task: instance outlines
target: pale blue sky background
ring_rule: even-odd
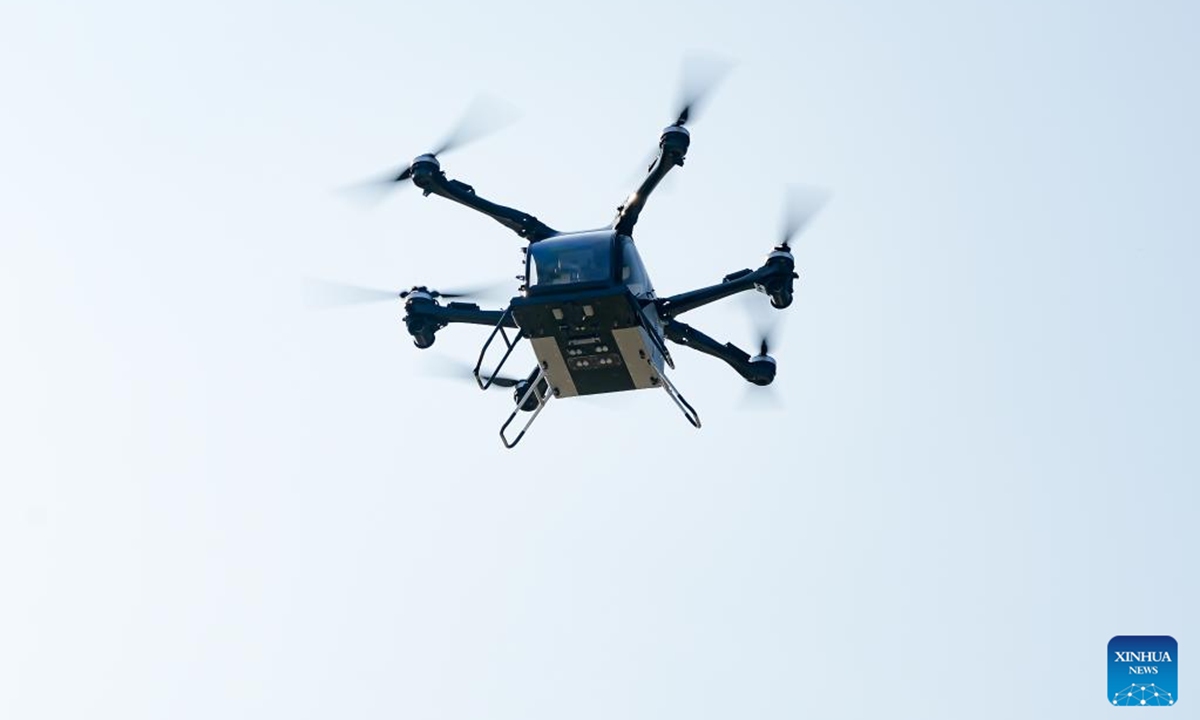
[[[1200,696],[1197,562],[1198,292],[1198,6],[1185,2],[742,2],[713,9],[666,2],[548,3],[49,3],[6,0],[0,11],[0,579],[0,716],[7,718],[490,718],[1099,717],[1106,714],[1104,647],[1114,634],[1172,634],[1181,644],[1181,706]],[[803,283],[777,351],[783,413],[739,410],[744,384],[720,362],[678,349],[675,380],[706,424],[694,432],[658,392],[552,405],[517,452],[504,452],[495,434],[509,400],[433,377],[389,305],[314,313],[300,303],[306,275],[391,287],[492,281],[519,273],[518,238],[484,218],[409,190],[370,210],[346,201],[335,188],[401,164],[436,141],[479,91],[501,96],[523,111],[520,123],[443,159],[448,173],[565,230],[605,224],[672,111],[680,58],[698,47],[739,61],[694,129],[688,164],[646,210],[636,236],[660,293],[678,292],[759,262],[775,238],[784,184],[803,181],[832,189],[833,199],[796,246]],[[736,302],[693,316],[710,335],[748,345],[754,334]],[[444,330],[434,351],[469,360],[485,332]]]

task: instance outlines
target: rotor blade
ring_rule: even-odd
[[[515,108],[495,98],[480,96],[473,101],[460,118],[457,124],[430,154],[435,156],[462,146],[500,129],[515,121],[517,114]],[[382,199],[388,190],[399,184],[404,185],[413,176],[411,163],[379,177],[342,188],[342,193],[360,198],[373,204]]]
[[[465,381],[474,384],[474,368],[461,361],[440,355],[436,355],[423,360],[424,371],[431,376],[460,381]],[[492,387],[496,388],[509,389],[516,386],[520,380],[503,376],[497,376],[492,379]],[[485,381],[488,376],[484,375]]]
[[[497,131],[514,122],[518,114],[514,107],[494,97],[482,95],[475,98],[464,112],[456,125],[431,153],[436,156],[465,145]]]
[[[776,349],[780,334],[780,322],[782,318],[780,312],[769,304],[769,299],[761,292],[747,292],[740,295],[742,302],[752,325],[755,345],[761,354],[768,354],[768,349]]]
[[[371,195],[371,200],[376,200],[392,190],[396,184],[403,183],[412,177],[412,168],[410,164],[403,167],[393,170],[374,178],[362,181],[346,186],[341,189],[343,193],[362,196]]]
[[[429,293],[431,297],[438,299],[462,299],[480,303],[499,303],[506,304],[518,291],[507,281],[465,287],[460,287],[444,291],[436,288],[414,288],[401,294],[402,297],[407,296],[408,292],[419,290]]]
[[[769,300],[764,294],[757,292],[748,292],[741,295],[742,302],[749,316],[753,330],[756,344],[753,352],[763,355],[769,355],[771,350],[778,350],[777,344],[780,334],[782,316],[780,312],[769,304]],[[766,386],[748,384],[738,404],[738,409],[761,411],[778,411],[783,409],[784,405],[774,383]]]
[[[519,380],[502,376],[494,376],[491,381],[493,386],[497,386],[503,388],[514,388],[519,384]],[[485,382],[488,376],[484,375]]]
[[[776,349],[776,342],[779,333],[780,319],[775,310],[770,307],[765,298],[753,297],[746,293],[747,307],[752,305],[751,316],[757,338],[757,346],[754,351],[761,355],[769,355],[771,350]],[[778,411],[783,409],[784,404],[774,383],[766,386],[747,384],[738,405],[738,409],[758,411]]]
[[[304,278],[303,295],[305,306],[311,309],[323,309],[390,300],[399,300],[399,292],[311,278]]]
[[[729,59],[707,53],[692,52],[685,56],[683,65],[678,115],[675,124],[681,126],[695,120],[704,103],[711,93],[732,68],[734,64]]]
[[[829,192],[823,189],[807,186],[792,185],[787,188],[785,195],[783,218],[780,245],[789,246],[791,241],[811,220],[821,209],[829,198]]]
[[[382,176],[346,185],[336,188],[334,192],[351,202],[365,206],[376,206],[391,193],[397,190],[397,176],[401,171],[397,170]],[[400,188],[405,186],[400,184]]]
[[[766,386],[760,386],[748,384],[742,395],[737,407],[741,410],[752,411],[780,411],[784,409],[784,404],[774,384]]]
[[[395,188],[397,184],[404,183],[412,177],[412,168],[410,164],[401,168],[389,172],[379,177],[363,181],[343,188],[344,192],[351,193],[361,196],[370,195],[372,200],[378,200]]]
[[[434,290],[434,297],[448,298],[450,299],[461,298],[508,300],[516,290],[510,293],[505,289],[510,287],[509,282],[499,282],[485,285],[453,289],[448,291]]]

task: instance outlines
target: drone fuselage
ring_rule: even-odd
[[[613,230],[564,234],[529,245],[527,260],[527,287],[524,295],[511,300],[511,316],[529,342],[556,398],[661,387],[665,352],[663,325],[653,307],[653,290],[632,239]]]
[[[789,243],[820,205],[792,203],[785,217],[784,232],[759,268],[733,271],[716,283],[660,298],[656,296],[631,235],[650,196],[672,169],[683,166],[690,146],[689,123],[700,96],[694,95],[683,104],[676,120],[660,133],[657,153],[640,184],[617,209],[617,215],[606,229],[581,232],[560,232],[524,211],[482,198],[471,185],[446,176],[437,155],[471,138],[470,124],[460,127],[433,151],[419,156],[387,181],[411,181],[426,195],[436,195],[474,210],[507,227],[527,242],[524,287],[503,310],[486,310],[471,302],[455,301],[442,304],[439,299],[462,298],[466,293],[439,292],[419,285],[400,295],[405,299],[404,325],[419,349],[431,347],[439,330],[452,323],[488,326],[493,329],[480,351],[472,375],[482,391],[495,387],[513,391],[515,407],[499,431],[506,448],[515,446],[550,399],[649,388],[663,388],[695,428],[701,425],[698,414],[679,393],[665,370],[676,367],[666,344],[671,342],[721,360],[754,386],[771,385],[778,369],[769,352],[768,331],[764,329],[755,356],[729,342],[722,342],[679,320],[680,315],[739,293],[757,291],[768,297],[772,307],[782,310],[793,303],[796,267]],[[524,379],[501,374],[521,340],[529,340],[538,363]],[[524,425],[513,425],[519,412],[529,413]]]

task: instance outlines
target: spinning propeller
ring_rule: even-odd
[[[775,250],[790,254],[792,242],[824,205],[828,198],[828,192],[816,188],[792,185],[786,189],[781,228],[780,241]],[[743,296],[758,340],[759,353],[751,362],[774,362],[769,353],[771,348],[776,345],[779,335],[779,316],[764,306],[761,301],[749,296]],[[764,387],[748,387],[743,401],[745,405],[781,407],[779,396],[772,384]]]
[[[750,315],[759,351],[759,357],[769,357],[769,350],[776,345],[779,337],[779,318],[777,314],[763,305],[762,301],[750,294],[743,296],[745,304]]]
[[[495,132],[512,123],[516,118],[515,110],[495,99],[483,95],[475,99],[463,114],[456,125],[432,151],[423,154],[410,164],[391,176],[388,182],[396,183],[408,180],[412,177],[413,167],[417,162],[427,158],[435,162],[438,155],[454,150]]]
[[[350,186],[344,190],[359,195],[364,195],[370,200],[380,200],[384,191],[412,178],[414,166],[419,162],[427,162],[437,166],[437,156],[452,151],[500,130],[515,121],[517,114],[515,109],[499,100],[488,96],[479,96],[469,105],[450,132],[430,151],[419,156],[402,168],[392,171],[383,176]]]
[[[682,135],[686,138],[680,142],[686,150],[688,132],[685,126],[689,121],[694,122],[711,94],[732,68],[733,62],[711,54],[691,53],[684,60],[681,74],[679,100],[673,113],[677,117],[664,131],[660,142],[673,132]],[[638,172],[649,171],[660,153],[656,150],[647,155]]]
[[[690,120],[694,121],[703,104],[732,67],[731,61],[709,54],[691,53],[684,60],[681,84],[681,96],[676,120],[671,124],[676,127],[682,127]]]
[[[787,188],[785,196],[780,248],[786,250],[790,250],[790,243],[822,208],[828,199],[829,193],[822,189],[804,186],[792,185]]]
[[[416,286],[407,290],[397,291],[310,278],[304,280],[304,293],[305,305],[312,309],[321,309],[408,298],[414,292],[423,293],[434,299],[440,298],[455,299],[461,298],[486,299],[495,297],[504,286],[500,283],[448,291],[431,290],[423,286]]]
[[[771,347],[775,345],[779,335],[779,326],[777,317],[767,317],[767,313],[772,312],[763,306],[761,302],[748,303],[755,327],[755,335],[759,338],[758,355],[752,358],[750,362],[764,362],[775,366],[775,361],[769,354]],[[782,402],[777,388],[773,384],[763,385],[751,384],[746,386],[741,403],[742,407],[758,409],[782,407]],[[747,296],[747,300],[754,299]]]

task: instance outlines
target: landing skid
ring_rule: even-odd
[[[503,313],[490,336],[481,349],[478,359],[473,372],[478,385],[483,390],[490,388],[503,367],[524,335],[519,329],[511,339],[504,325],[511,321],[512,315],[511,308]],[[481,369],[491,345],[498,335],[505,346],[505,351],[495,368],[485,375],[481,374]]]
[[[510,450],[519,443],[542,410],[555,395],[546,378],[544,369],[539,366],[526,392],[518,399],[514,408],[500,429],[500,436],[505,447]],[[701,428],[701,422],[697,412],[679,392],[664,373],[658,373],[658,377],[661,385],[671,399],[681,411],[688,422],[697,429]],[[536,406],[515,437],[509,438],[507,432],[529,399],[536,399]]]
[[[546,375],[546,365],[541,362],[527,382],[528,387],[516,400],[514,408],[498,432],[506,449],[512,449],[519,443],[550,400],[559,394]],[[511,320],[511,311],[506,311],[481,349],[474,371],[475,379],[482,390],[488,389],[499,375],[515,348],[525,336],[519,329],[511,338],[504,325]],[[697,429],[702,428],[698,413],[681,394],[660,367],[656,367],[651,358],[645,357],[652,370],[651,385],[662,387],[690,424]],[[491,371],[485,373],[482,369],[490,348],[498,336],[504,346],[502,357]],[[509,432],[519,413],[532,401],[537,403],[528,410],[529,416],[514,437],[510,437]],[[648,334],[652,338],[667,364],[673,367],[665,348],[654,332]]]
[[[657,376],[662,386],[672,400],[682,412],[685,418],[692,426],[698,429],[701,428],[701,422],[697,412],[678,391],[673,384],[667,377],[665,373],[659,372]]]
[[[505,447],[510,450],[518,444],[534,421],[553,396],[552,392],[546,379],[544,369],[539,367],[527,390],[518,400],[511,414],[501,427],[499,433]],[[505,433],[521,411],[521,408],[532,398],[536,398],[537,404],[515,438],[509,439]]]

